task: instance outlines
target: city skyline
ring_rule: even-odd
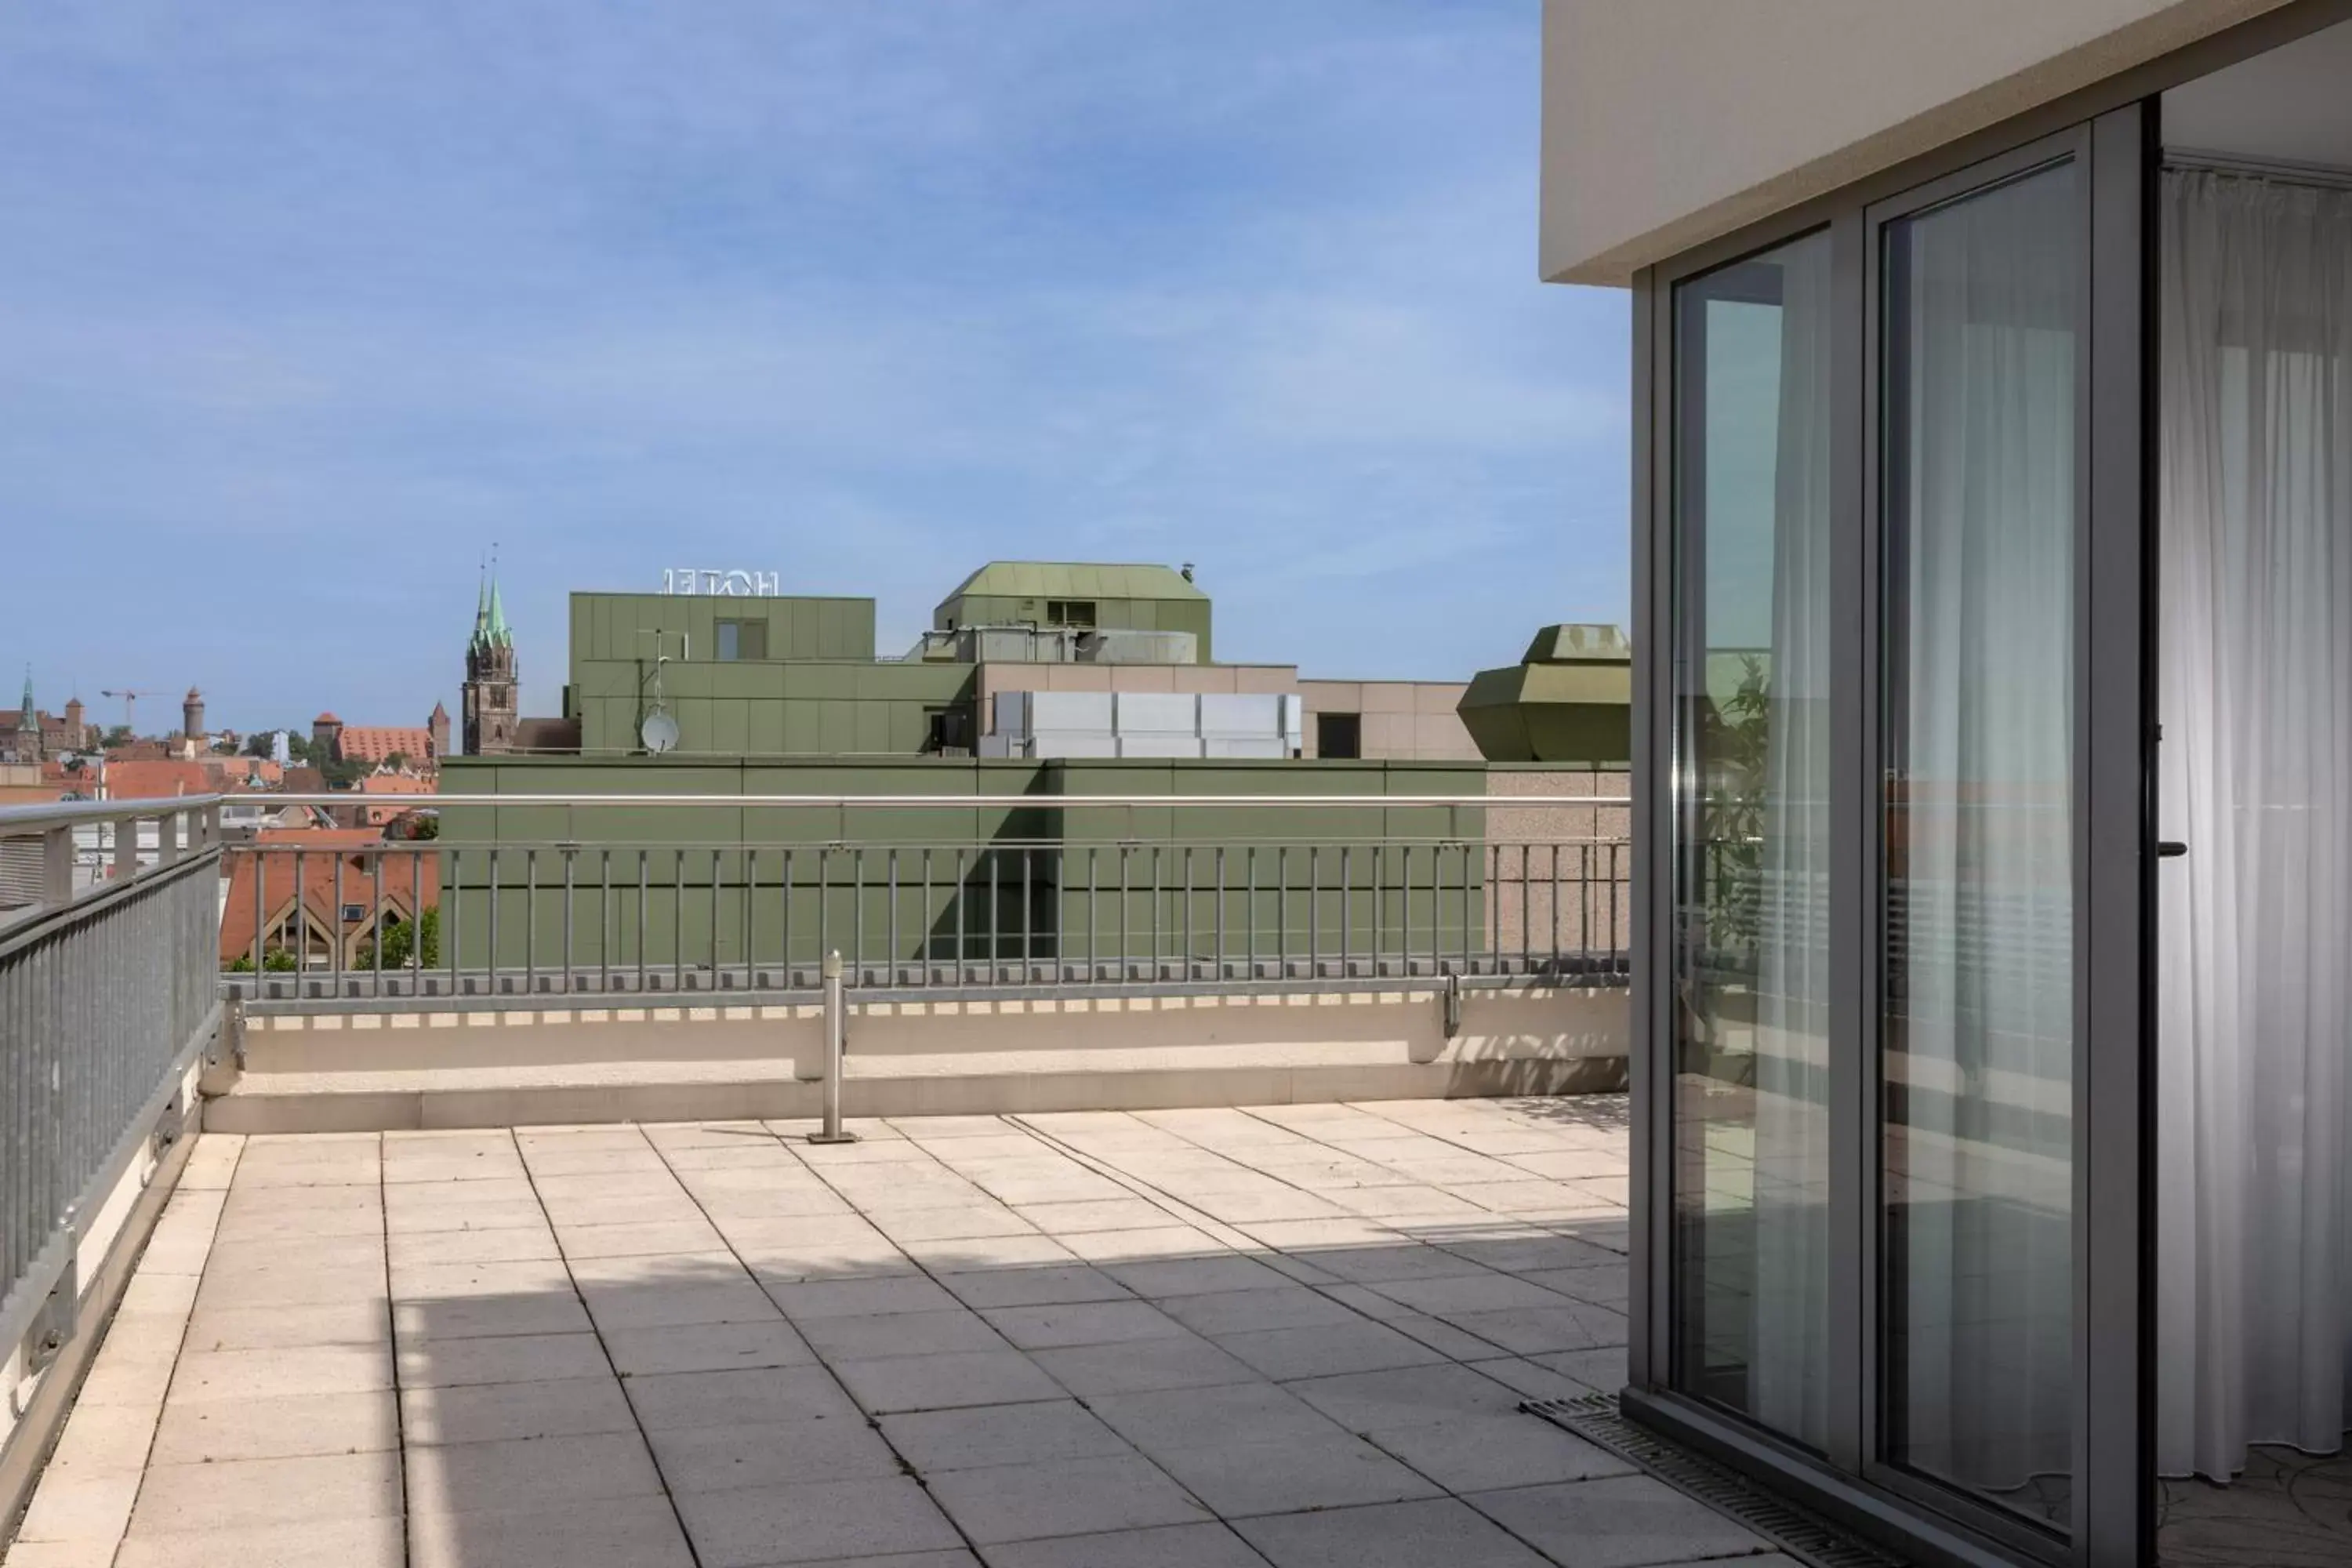
[[[347,20],[276,4],[200,19],[146,5],[14,16],[0,33],[0,196],[37,239],[0,259],[0,500],[33,580],[104,584],[30,597],[0,662],[31,662],[44,706],[107,688],[202,685],[222,726],[414,719],[457,692],[477,560],[499,538],[528,713],[555,710],[572,590],[646,589],[682,562],[775,570],[782,592],[875,595],[886,649],[909,641],[956,574],[995,557],[1193,563],[1219,605],[1223,658],[1300,659],[1350,675],[1459,679],[1512,658],[1538,624],[1624,617],[1624,297],[1538,287],[1533,256],[1538,10],[1532,0],[1477,5],[1120,5],[667,7],[575,26],[553,5],[509,0]]]

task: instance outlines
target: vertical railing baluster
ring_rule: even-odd
[[[638,849],[637,914],[635,945],[636,963],[635,990],[641,994],[648,989],[648,971],[649,865],[650,848],[641,846]]]
[[[526,994],[535,994],[538,990],[536,966],[536,846],[526,849],[526,880],[524,907],[526,963]]]
[[[1181,951],[1183,965],[1182,979],[1189,983],[1197,977],[1193,935],[1193,878],[1192,847],[1189,843],[1182,847],[1181,864]]]
[[[1289,978],[1287,907],[1287,844],[1277,845],[1276,879],[1278,979],[1286,981]]]
[[[722,851],[714,846],[710,856],[709,987],[714,991],[720,988],[722,971],[720,934],[721,914]]]
[[[344,910],[343,882],[344,855],[338,849],[333,857],[331,932],[331,994],[340,999],[344,994],[343,970]]]
[[[1259,957],[1255,898],[1255,844],[1244,846],[1246,977],[1254,982],[1259,978]]]
[[[1034,981],[1032,933],[1034,902],[1032,859],[1034,847],[1024,844],[1021,849],[1022,925],[1021,941],[1021,984],[1027,985]]]
[[[829,950],[829,909],[830,896],[829,866],[832,845],[821,844],[818,847],[819,854],[816,904],[817,922],[815,957],[821,965],[824,955]]]
[[[850,984],[861,986],[864,983],[863,945],[864,883],[864,845],[854,847],[851,853],[853,883],[851,913],[853,921],[851,968],[849,973]]]
[[[1119,982],[1124,984],[1131,980],[1130,903],[1129,846],[1123,841],[1118,847],[1119,863]]]
[[[1089,843],[1087,847],[1087,984],[1090,986],[1099,982],[1098,948],[1097,869],[1097,859],[1098,846]]]
[[[682,993],[686,987],[684,911],[686,892],[683,866],[685,850],[680,847],[670,851],[673,863],[673,900],[672,994]]]
[[[380,845],[370,858],[372,912],[375,939],[371,944],[373,972],[372,994],[380,995],[383,993],[382,952],[383,938],[383,907],[382,875],[383,849]],[[412,930],[412,945],[418,933]],[[412,920],[415,914],[412,908]]]
[[[454,847],[450,851],[450,866],[447,885],[451,892],[446,952],[447,984],[452,996],[461,993],[459,953],[461,944],[463,900],[462,851]]]
[[[926,986],[932,984],[932,934],[934,920],[931,859],[931,847],[924,846],[921,852],[922,896],[921,907],[920,963],[918,984]]]
[[[488,945],[484,984],[489,993],[495,994],[499,992],[499,915],[498,849],[494,845],[488,855],[488,914],[486,933]]]
[[[965,984],[967,952],[966,906],[969,878],[965,847],[959,846],[956,851],[956,875],[953,897],[955,908],[955,949],[952,984],[960,988]]]
[[[600,847],[599,944],[600,972],[599,994],[609,994],[612,989],[611,975],[616,919],[613,909],[611,877],[611,847],[606,846]]]
[[[1222,844],[1215,847],[1213,855],[1215,881],[1214,911],[1215,978],[1221,984],[1229,978],[1225,937],[1225,848]]]
[[[1001,922],[1000,855],[992,848],[983,852],[987,857],[989,870],[987,984],[992,986],[999,982],[1001,955],[998,933]]]
[[[558,989],[567,994],[575,989],[576,959],[576,930],[575,909],[576,880],[575,851],[568,846],[559,850],[562,857],[563,883],[562,920],[562,973]]]
[[[781,950],[784,969],[783,986],[787,992],[797,987],[793,963],[792,924],[795,886],[793,868],[793,850],[788,844],[782,850],[782,906],[780,913]]]
[[[1475,973],[1472,944],[1474,940],[1472,872],[1472,845],[1465,839],[1462,844],[1463,887],[1461,902],[1462,921],[1461,949],[1463,973]]]
[[[1323,973],[1320,948],[1319,902],[1320,895],[1319,870],[1319,845],[1310,844],[1308,847],[1309,887],[1307,892],[1309,921],[1307,956],[1309,977],[1319,979]]]
[[[894,844],[887,850],[887,949],[886,961],[888,984],[895,985],[899,981],[901,957],[899,946],[898,848]]]
[[[1352,941],[1352,924],[1351,846],[1343,843],[1339,847],[1340,921],[1341,925],[1340,977],[1353,978],[1351,946]]]
[[[1150,847],[1151,853],[1150,934],[1150,978],[1155,984],[1162,978],[1161,904],[1162,883],[1161,866],[1161,846],[1156,843]]]

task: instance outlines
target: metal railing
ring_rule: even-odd
[[[177,1129],[172,1109],[184,1071],[218,1026],[217,941],[218,822],[215,801],[205,798],[0,808],[0,852],[14,868],[0,926],[0,1353],[22,1342],[37,1366],[70,1332],[80,1224],[124,1176],[143,1141]]]
[[[1583,797],[521,796],[444,797],[441,839],[319,847],[290,840],[233,847],[221,945],[226,991],[267,1011],[527,1005],[558,997],[814,998],[827,952],[843,953],[845,984],[861,995],[1336,988],[1415,980],[1616,984],[1628,971],[1631,853],[1620,836],[1488,834],[1481,813],[1622,810],[1622,801]],[[693,842],[596,830],[603,822],[642,827],[647,808],[755,813],[758,828]],[[1024,814],[1014,826],[1034,830],[1040,812],[1087,833],[950,836],[891,828],[889,814]],[[539,812],[561,836],[452,837],[453,807]],[[1348,834],[1282,831],[1300,806],[1375,816]]]

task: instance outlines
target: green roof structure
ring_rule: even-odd
[[[1196,662],[1213,663],[1211,642],[1212,609],[1210,597],[1181,571],[1160,564],[997,561],[986,563],[970,575],[935,608],[933,629],[944,632],[980,626],[1025,626],[1190,633],[1194,638]]]
[[[1629,764],[1633,650],[1620,629],[1607,625],[1559,624],[1539,629],[1517,665],[1478,672],[1465,690],[1455,710],[1489,762],[1545,762],[1602,769]]]

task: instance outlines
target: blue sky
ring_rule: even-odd
[[[1312,675],[1452,678],[1515,658],[1538,623],[1624,616],[1626,297],[1536,282],[1538,0],[433,0],[395,5],[257,0],[207,6],[117,1],[0,12],[0,559],[35,582],[0,627],[9,697],[30,658],[44,707],[107,687],[205,688],[214,723],[260,728],[332,708],[352,722],[411,722],[455,694],[480,552],[499,540],[530,711],[553,711],[562,677],[566,591],[658,586],[662,566],[687,562],[775,569],[788,591],[873,595],[886,651],[904,646],[964,572],[991,557],[1193,562],[1216,602],[1221,658],[1302,663]]]

